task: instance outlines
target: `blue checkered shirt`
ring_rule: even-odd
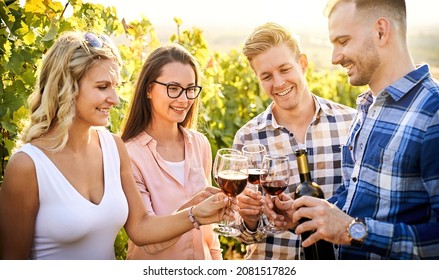
[[[356,113],[355,109],[313,95],[315,101],[316,113],[306,133],[306,144],[310,170],[313,180],[321,186],[326,198],[331,197],[342,181],[341,172],[341,148],[346,142],[350,125]],[[284,127],[277,124],[272,113],[274,102],[265,111],[250,121],[237,131],[233,147],[240,150],[244,144],[259,143],[265,145],[268,154],[288,155],[290,159],[290,166],[292,170],[288,188],[284,193],[293,193],[296,186],[300,181],[294,151],[299,147],[293,134]],[[288,231],[269,237],[249,231],[242,222],[241,229],[242,233],[237,239],[247,245],[247,252],[245,258],[250,259],[298,259],[300,243],[300,237]]]
[[[352,217],[365,217],[369,233],[361,248],[350,246],[340,246],[338,254],[340,259],[439,259],[439,84],[431,78],[428,66],[423,65],[383,90],[373,103],[370,91],[364,93],[357,99],[358,113],[347,143],[343,148],[343,184],[330,200]]]

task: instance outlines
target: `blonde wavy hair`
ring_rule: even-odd
[[[301,52],[300,46],[298,40],[287,29],[280,25],[272,22],[268,22],[255,28],[251,34],[247,37],[242,50],[251,65],[253,58],[273,47],[281,45],[285,43],[290,49],[294,55],[296,59],[299,59]]]
[[[64,148],[69,136],[68,132],[71,125],[76,114],[76,101],[79,91],[79,82],[93,65],[102,59],[107,59],[112,60],[122,66],[122,61],[119,53],[116,47],[108,40],[103,40],[97,35],[103,46],[94,47],[90,42],[85,39],[85,32],[75,31],[70,31],[62,34],[49,50],[43,58],[35,89],[28,99],[30,114],[30,119],[22,133],[20,139],[17,143],[17,147],[29,142],[42,136],[50,130],[56,127],[56,135],[51,139],[54,144],[47,150],[54,151],[58,151]]]

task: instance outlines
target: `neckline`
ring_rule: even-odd
[[[106,174],[106,167],[105,160],[106,156],[105,155],[104,150],[102,147],[101,134],[97,131],[96,130],[101,148],[101,151],[103,159],[104,187],[103,185],[104,188],[102,196],[100,199],[99,203],[94,203],[82,195],[70,182],[64,175],[54,162],[38,147],[30,143],[28,143],[28,144],[36,149],[38,153],[42,154],[42,155],[47,162],[55,169],[60,178],[66,182],[68,186],[72,191],[74,193],[84,201],[89,204],[96,207],[102,205],[103,202],[106,196],[107,191],[106,184]]]

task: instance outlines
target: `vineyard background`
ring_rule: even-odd
[[[231,146],[235,132],[249,120],[264,110],[270,101],[260,87],[245,58],[238,48],[215,50],[208,45],[204,31],[195,27],[183,29],[183,20],[174,17],[175,25],[168,38],[159,37],[150,21],[144,16],[129,22],[118,18],[116,9],[98,4],[84,3],[80,0],[59,1],[45,0],[28,0],[23,7],[18,0],[0,0],[0,71],[1,75],[0,88],[0,124],[1,144],[0,185],[3,179],[3,172],[28,115],[26,99],[33,90],[38,67],[44,54],[61,32],[72,29],[92,30],[96,33],[105,33],[110,35],[117,44],[125,64],[122,70],[122,84],[119,89],[121,104],[112,110],[108,129],[115,133],[120,133],[121,122],[124,118],[138,73],[147,55],[156,47],[165,42],[171,42],[183,45],[196,57],[203,71],[202,83],[203,89],[201,96],[202,110],[200,115],[199,130],[207,136],[212,147],[213,155],[220,148]],[[306,75],[311,91],[318,95],[354,107],[356,96],[365,88],[350,86],[343,71],[330,66],[320,59],[332,50],[317,43],[308,36],[301,34],[302,50],[307,53],[311,63]],[[435,77],[439,77],[439,35],[420,33],[412,36],[411,45],[416,63],[429,62]],[[220,237],[224,259],[240,259],[245,252],[245,246],[232,238]],[[122,228],[115,243],[117,259],[124,259],[126,255],[127,236]],[[73,15],[66,17],[64,13],[67,7],[73,8]]]

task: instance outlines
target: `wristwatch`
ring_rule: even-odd
[[[364,240],[367,236],[368,234],[368,230],[366,225],[364,219],[356,217],[350,224],[347,229],[348,235],[352,246],[361,247],[363,244]]]

